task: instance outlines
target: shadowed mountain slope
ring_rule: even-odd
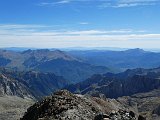
[[[128,70],[124,72],[116,74],[110,73],[105,74],[101,75],[94,75],[90,78],[82,82],[78,83],[74,85],[71,85],[65,88],[73,92],[77,92],[83,94],[90,94],[101,93],[111,98],[116,98],[121,96],[132,95],[138,93],[152,91],[150,90],[156,89],[160,87],[160,68],[157,68],[153,69],[138,69]]]
[[[17,96],[25,98],[25,97],[34,98],[38,98],[38,99],[42,97],[50,94],[54,91],[63,87],[68,84],[69,84],[64,78],[54,75],[56,74],[50,73],[45,73],[32,71],[26,72],[22,72],[14,71],[10,69],[6,69],[2,68],[0,70],[0,94],[1,96],[6,95],[10,95]]]

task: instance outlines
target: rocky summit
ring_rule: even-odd
[[[61,90],[56,92],[52,95],[48,97],[47,97],[41,101],[36,103],[28,109],[24,116],[20,119],[23,120],[144,120],[146,119],[141,116],[140,115],[138,119],[138,114],[124,107],[114,99],[102,99],[94,97],[85,96],[83,95],[73,94],[66,90]]]

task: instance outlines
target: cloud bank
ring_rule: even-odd
[[[115,30],[108,30],[110,31],[102,30],[76,30],[72,31],[56,30],[44,25],[18,25],[14,24],[16,25],[0,25],[0,47],[28,47],[49,48],[55,48],[76,47],[120,47],[131,48],[135,47],[146,48],[158,48],[160,43],[160,34],[150,33],[148,33],[142,30],[123,29]],[[46,31],[46,29],[50,29]]]
[[[54,6],[65,5],[77,3],[85,5],[86,2],[88,4],[86,4],[87,6],[90,2],[90,5],[94,5],[92,4],[93,2],[97,4],[95,7],[102,8],[111,8],[109,7],[116,8],[130,7],[143,6],[147,6],[156,5],[160,5],[160,1],[158,0],[94,0],[96,1],[92,0],[60,0],[57,2],[58,1],[54,2],[42,2],[37,4],[40,6]]]

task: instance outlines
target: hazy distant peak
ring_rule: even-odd
[[[33,50],[29,49],[24,51],[23,50],[22,54],[29,53]]]
[[[145,53],[147,51],[143,51],[145,50],[138,48],[134,48],[136,49],[129,49],[123,52],[132,53]]]
[[[28,50],[21,52],[24,54],[28,53],[32,53],[39,52],[39,53],[44,52],[49,52],[51,50],[45,49],[40,49],[34,50],[28,49]]]
[[[67,53],[60,50],[52,50],[54,51],[47,49],[41,49],[33,50],[29,49],[21,53],[25,56],[29,56],[33,58],[38,60],[39,61],[43,60],[47,61],[55,59],[59,59],[72,60],[78,60],[76,58],[68,54]]]

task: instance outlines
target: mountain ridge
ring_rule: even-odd
[[[54,73],[59,76],[62,76],[69,81],[73,82],[74,83],[85,80],[87,78],[96,73],[104,73],[112,70],[109,69],[109,68],[101,66],[95,66],[88,63],[83,62],[82,60],[72,56],[65,52],[58,50],[56,50],[52,51],[47,49],[43,49],[41,50],[29,50],[21,52],[16,52],[4,50],[0,50],[0,63],[1,67],[6,67],[14,69],[20,71],[29,71],[31,70],[45,72],[50,72]]]
[[[24,98],[27,97],[33,99],[40,99],[45,96],[48,95],[49,95],[54,91],[58,89],[60,89],[66,85],[69,84],[64,78],[60,76],[56,76],[55,74],[51,73],[45,73],[34,71],[26,71],[28,72],[22,71],[22,72],[9,69],[1,68],[0,71],[0,82],[1,88],[0,90],[1,96],[5,95],[9,95],[16,96]]]
[[[152,68],[159,67],[160,65],[160,61],[159,63],[160,57],[160,53],[158,52],[145,51],[145,50],[138,48],[134,49],[132,49],[116,51],[108,50],[95,50],[77,51],[71,51],[67,52],[74,56],[78,58],[80,58],[86,62],[95,65],[106,66],[110,68],[117,68],[124,70],[128,69],[141,68]]]
[[[86,94],[86,93],[90,94],[98,92],[99,93],[101,93],[111,98],[115,98],[123,96],[131,95],[142,92],[147,92],[154,89],[158,89],[160,86],[160,78],[159,80],[160,72],[160,68],[150,69],[146,69],[138,68],[140,69],[135,69],[131,70],[129,69],[124,72],[115,74],[111,73],[103,74],[104,75],[97,74],[99,75],[94,75],[90,78],[82,82],[78,83],[74,85],[70,85],[66,87],[69,90],[73,92],[79,92],[82,94]]]

